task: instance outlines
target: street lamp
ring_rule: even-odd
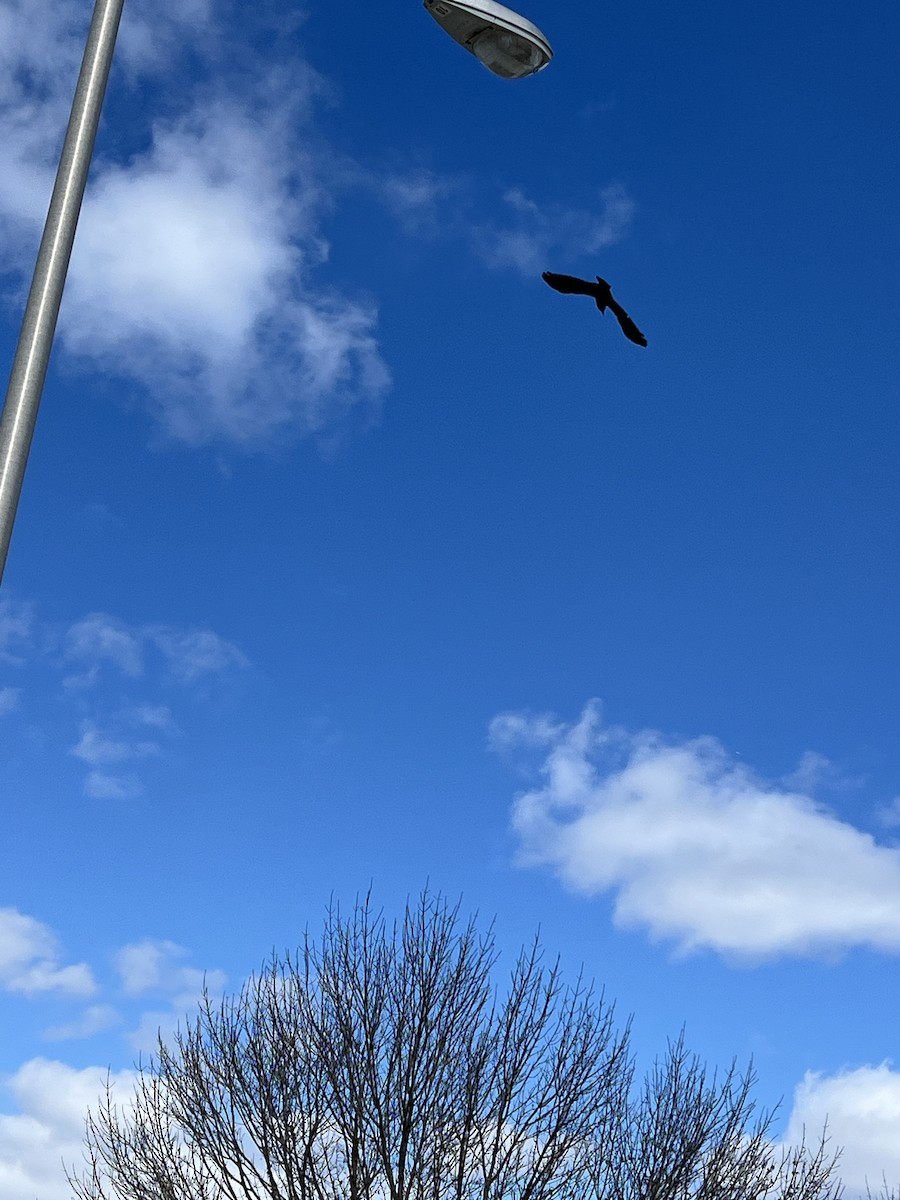
[[[424,6],[441,26],[460,44],[478,58],[487,68],[500,77],[510,79],[532,75],[547,65],[552,57],[552,50],[546,38],[536,26],[517,13],[491,0],[425,0]]]
[[[3,574],[55,330],[123,6],[125,0],[96,0],[76,91],[13,364],[0,424],[0,581]]]

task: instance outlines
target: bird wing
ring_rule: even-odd
[[[559,292],[567,294],[581,294],[596,297],[599,289],[596,284],[573,276],[545,271],[542,275],[543,280],[551,287]]]
[[[621,328],[626,337],[635,344],[646,347],[648,343],[646,338],[633,321],[627,314],[622,314],[616,313],[617,318]]]

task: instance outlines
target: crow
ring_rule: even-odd
[[[625,336],[634,343],[641,346],[647,346],[647,340],[626,312],[613,298],[610,284],[598,276],[596,284],[573,276],[545,271],[541,276],[547,284],[559,292],[567,294],[581,294],[593,297],[602,315],[608,306],[616,317]]]

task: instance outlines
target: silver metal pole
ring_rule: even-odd
[[[96,0],[83,60],[15,356],[0,423],[0,582],[3,573],[57,322],[58,314],[92,155],[124,0]]]

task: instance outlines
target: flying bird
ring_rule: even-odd
[[[608,307],[616,317],[623,332],[630,341],[641,346],[647,346],[647,340],[626,312],[612,296],[610,283],[598,277],[595,283],[572,276],[546,271],[541,276],[549,286],[562,293],[587,295],[593,297],[601,313]]]

